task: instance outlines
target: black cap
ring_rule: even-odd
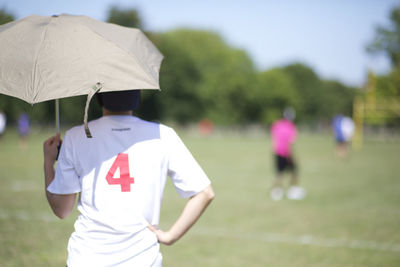
[[[134,110],[138,108],[140,103],[140,90],[129,90],[125,91],[118,91],[99,93],[98,95],[98,99],[101,105],[108,110],[117,112],[121,111],[125,111]]]

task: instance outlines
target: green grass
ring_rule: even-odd
[[[292,201],[285,199],[276,203],[268,198],[268,190],[273,180],[273,162],[267,135],[247,135],[230,134],[203,138],[187,132],[180,132],[182,138],[211,179],[217,197],[204,215],[185,237],[170,247],[162,247],[164,266],[214,266],[218,267],[229,266],[400,266],[400,141],[387,142],[367,140],[361,150],[352,152],[347,160],[335,159],[333,152],[332,136],[308,134],[300,137],[295,149],[298,157],[301,182],[309,194],[303,201]],[[0,142],[0,265],[5,267],[14,266],[65,266],[67,244],[77,212],[63,220],[56,219],[48,206],[44,194],[42,162],[42,143],[51,133],[36,131],[31,135],[27,149],[20,148],[18,137],[10,129]],[[172,185],[168,182],[165,193],[161,217],[161,227],[166,229],[174,222],[185,202],[177,196]]]

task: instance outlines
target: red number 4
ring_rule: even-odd
[[[124,192],[130,192],[131,190],[131,186],[134,182],[134,178],[130,176],[129,165],[128,154],[124,154],[120,153],[121,154],[118,154],[115,160],[107,174],[106,179],[109,185],[118,185],[118,183],[121,187],[121,191]],[[117,170],[118,168],[120,172],[119,178],[115,178],[114,176]]]

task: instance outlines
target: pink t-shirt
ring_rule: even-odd
[[[281,119],[272,124],[271,129],[271,134],[273,145],[273,149],[276,154],[281,156],[286,157],[291,155],[291,145],[295,142],[297,135],[297,130],[295,125],[290,121],[285,119]]]

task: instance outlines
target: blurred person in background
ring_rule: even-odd
[[[198,124],[198,128],[201,135],[204,136],[209,136],[213,133],[214,129],[214,125],[212,121],[209,119],[202,119]]]
[[[19,135],[20,137],[20,147],[24,149],[27,147],[27,139],[31,129],[30,120],[28,114],[24,113],[22,113],[19,117],[17,126]]]
[[[350,143],[354,133],[354,124],[353,120],[349,117],[340,114],[336,116],[335,116],[332,123],[333,131],[336,143],[335,151],[335,155],[340,158],[344,158],[348,155],[349,147],[349,143]]]
[[[6,121],[7,121],[5,113],[0,109],[0,142],[1,140],[6,128]]]
[[[292,108],[285,108],[283,114],[283,118],[276,121],[272,124],[270,131],[275,161],[276,173],[274,184],[270,192],[270,197],[276,201],[281,199],[284,195],[284,188],[283,183],[284,173],[286,170],[290,172],[290,182],[289,187],[286,192],[286,195],[288,199],[300,200],[304,198],[306,193],[304,189],[299,186],[299,182],[297,166],[293,151],[293,146],[297,138],[297,129],[293,121],[295,117],[295,110]]]

